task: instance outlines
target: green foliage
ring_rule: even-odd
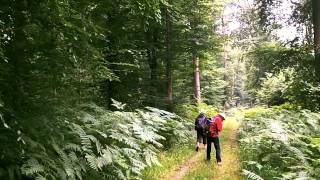
[[[246,115],[240,131],[240,152],[243,169],[246,169],[247,177],[257,175],[265,179],[279,178],[288,179],[304,178],[315,179],[319,179],[319,170],[317,164],[320,154],[320,149],[314,143],[319,136],[320,121],[320,117],[319,113],[313,113],[308,110],[302,110],[298,111],[294,110],[287,110],[288,104],[282,108],[278,107],[274,110],[269,109],[251,110],[250,116]],[[253,112],[261,112],[259,113],[251,113]]]
[[[293,2],[291,1],[257,0],[243,12],[241,20],[246,25],[240,30],[241,34],[236,35],[242,40],[250,43],[245,45],[247,53],[245,58],[247,75],[246,84],[246,89],[249,96],[250,104],[255,104],[258,98],[263,104],[274,105],[278,105],[287,102],[315,111],[319,110],[319,101],[318,92],[319,82],[315,74],[317,68],[314,63],[313,45],[312,4],[310,0]],[[277,35],[279,29],[282,31],[287,27],[296,27],[296,33],[294,37],[286,37],[287,39]],[[292,7],[292,10],[283,14],[281,9],[290,7]],[[282,21],[291,22],[283,26]],[[248,38],[244,34],[248,34],[252,37]],[[274,12],[273,9],[279,9]]]
[[[263,178],[262,178],[258,175],[250,171],[243,169],[243,175],[244,175],[248,178],[246,179],[253,180],[263,180]]]
[[[205,58],[201,63],[201,92],[202,100],[204,103],[212,105],[216,107],[220,107],[227,98],[225,93],[225,89],[228,88],[227,83],[224,79],[225,74],[229,73],[227,71],[226,73],[224,68],[219,68],[219,65],[214,62],[216,61],[210,60],[212,61],[207,61],[214,58],[214,56],[207,55],[203,58]]]
[[[69,118],[74,117],[72,121],[68,120],[61,122],[64,128],[57,134],[52,134],[47,142],[43,142],[41,138],[35,136],[31,139],[32,134],[23,132],[23,139],[26,144],[24,148],[25,154],[24,159],[26,160],[21,167],[21,171],[26,177],[56,179],[86,179],[90,178],[101,179],[105,177],[116,179],[128,179],[138,177],[143,169],[148,166],[159,165],[158,157],[158,153],[161,149],[168,148],[180,142],[187,141],[190,136],[190,129],[191,125],[172,113],[153,108],[147,108],[144,110],[136,110],[135,112],[115,111],[115,112],[104,110],[100,107],[92,104],[83,105],[78,109],[71,108],[67,111],[63,110],[61,115]],[[115,101],[116,106],[121,103]]]
[[[318,110],[320,106],[318,102],[320,97],[319,95],[320,89],[318,83],[313,83],[312,79],[307,81],[308,74],[304,71],[295,70],[295,69],[290,68],[282,70],[276,75],[268,74],[266,78],[262,81],[262,86],[257,92],[257,96],[261,101],[263,103],[270,105],[278,105],[285,102],[290,102],[299,106],[313,110]]]
[[[208,117],[211,117],[217,114],[218,113],[218,109],[215,107],[211,105],[208,105],[204,103],[198,103],[197,105],[191,104],[184,104],[177,106],[176,113],[183,117],[184,117],[190,121],[193,122],[194,120],[199,114],[201,112],[206,113],[204,114]]]
[[[282,104],[277,106],[272,106],[272,110],[276,110],[274,111],[279,110],[277,111],[285,110],[296,111],[300,111],[301,109],[301,107],[293,104],[287,103]]]
[[[194,84],[193,79],[194,67],[193,60],[198,57],[200,62],[201,84],[201,89],[203,102],[217,106],[221,106],[221,102],[225,99],[224,90],[226,83],[223,79],[224,73],[223,66],[221,62],[221,57],[219,53],[221,50],[223,39],[212,30],[212,25],[217,21],[221,14],[222,8],[220,1],[200,0],[202,1],[192,0],[188,0],[174,3],[176,12],[179,17],[176,18],[175,25],[173,33],[176,38],[175,40],[174,47],[176,50],[174,54],[175,60],[173,74],[174,77],[173,82],[174,102],[177,104],[186,104],[194,102]]]
[[[260,103],[271,105],[279,105],[286,102],[292,103],[311,110],[319,110],[319,82],[316,81],[312,72],[312,65],[311,63],[313,58],[310,54],[310,47],[308,46],[297,47],[295,46],[290,48],[275,42],[267,42],[258,45],[250,52],[248,54],[246,63],[247,71],[247,78],[246,87],[252,100],[260,99]]]
[[[258,116],[260,116],[264,114],[266,114],[270,111],[269,110],[263,107],[254,107],[256,108],[252,108],[246,111],[245,110],[244,117],[247,118],[254,118]]]
[[[277,42],[271,41],[273,42],[266,42],[256,45],[247,55],[248,60],[246,61],[247,73],[247,87],[252,88],[259,88],[262,82],[262,78],[266,78],[268,72],[273,74],[277,73],[284,68],[293,67],[303,62],[308,61],[308,59],[303,59],[311,57],[307,53],[307,49],[301,48],[302,49],[296,48],[289,48],[284,46]]]
[[[283,91],[285,91],[287,87],[285,73],[289,75],[289,77],[291,72],[285,72],[281,71],[277,76],[272,76],[272,74],[268,74],[266,75],[267,77],[263,80],[261,89],[257,92],[257,96],[261,102],[270,105],[275,105],[283,103],[285,100],[283,96],[284,95]]]

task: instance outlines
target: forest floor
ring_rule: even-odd
[[[220,137],[221,148],[222,152],[222,160],[223,162],[222,166],[217,166],[215,159],[215,152],[214,147],[212,153],[212,159],[210,162],[206,161],[206,149],[202,148],[199,152],[194,152],[184,161],[170,170],[171,171],[160,177],[157,179],[174,180],[195,180],[193,179],[202,180],[236,180],[241,179],[240,167],[240,163],[238,157],[238,148],[236,140],[237,130],[240,123],[241,118],[237,117],[238,113],[231,113],[234,114],[227,118],[224,124],[224,128]]]

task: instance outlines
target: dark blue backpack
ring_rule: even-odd
[[[196,121],[196,130],[198,130],[202,131],[208,129],[208,120],[205,116],[205,115],[201,113],[197,118]]]
[[[206,118],[199,119],[198,124],[199,122],[199,127],[203,130],[205,130],[207,127],[207,118],[205,117]]]

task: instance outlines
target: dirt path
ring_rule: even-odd
[[[228,179],[232,180],[236,180],[240,179],[240,173],[239,168],[240,170],[240,164],[237,153],[238,149],[236,141],[236,137],[237,133],[236,129],[230,129],[227,136],[225,139],[222,143],[222,150],[223,166],[219,167],[215,165],[214,168],[215,173],[214,174],[214,178],[212,179],[219,180],[224,180]]]
[[[194,165],[201,156],[202,155],[201,152],[205,150],[201,149],[199,152],[185,163],[181,165],[180,166],[179,168],[175,169],[173,174],[172,175],[170,179],[175,180],[181,180],[184,175],[185,177],[185,175],[189,170],[193,165],[194,167]]]
[[[220,137],[221,144],[223,165],[218,167],[213,159],[210,163],[206,161],[206,151],[202,149],[202,150],[196,153],[188,160],[184,163],[178,167],[174,168],[171,172],[167,174],[165,178],[163,177],[158,179],[182,180],[180,179],[203,179],[226,180],[236,180],[241,179],[240,170],[240,165],[237,153],[238,149],[236,141],[237,130],[239,123],[237,119],[231,118],[224,124],[224,130]],[[214,154],[211,155],[215,158]],[[213,153],[215,152],[213,148]]]
[[[162,180],[178,180],[182,179],[183,176],[189,171],[191,167],[195,166],[195,164],[202,155],[202,153],[204,150],[203,146],[202,148],[200,148],[199,152],[194,152],[190,158],[183,163],[178,166],[174,167],[171,171],[163,176],[162,176],[157,179]]]

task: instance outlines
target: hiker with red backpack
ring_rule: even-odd
[[[200,113],[195,120],[195,129],[197,132],[197,142],[196,151],[200,150],[199,149],[200,143],[203,143],[204,146],[206,146],[207,140],[205,132],[205,130],[206,126],[205,128],[207,122],[207,118],[205,117],[204,113]]]
[[[222,130],[223,122],[225,119],[225,113],[219,113],[211,119],[209,121],[209,129],[207,135],[207,160],[209,160],[210,162],[211,156],[211,143],[213,142],[216,152],[216,159],[217,163],[219,166],[222,165],[221,154],[221,152],[219,140],[219,134]]]

